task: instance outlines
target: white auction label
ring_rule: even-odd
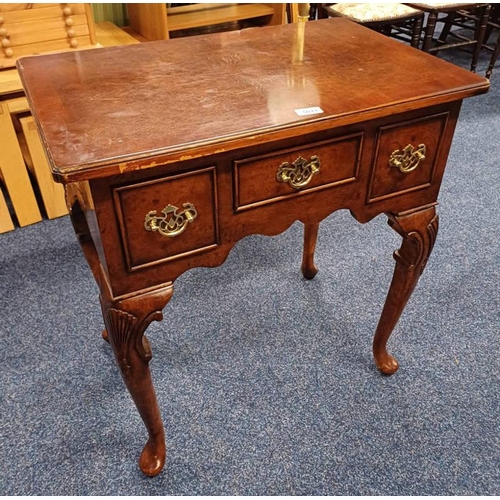
[[[295,113],[299,116],[306,116],[311,115],[324,113],[324,111],[319,107],[308,107],[310,108],[306,108],[294,109]]]

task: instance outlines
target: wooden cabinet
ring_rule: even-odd
[[[18,59],[24,56],[96,46],[96,34],[90,4],[78,3],[0,3],[0,136],[2,143],[0,150],[0,233],[14,229],[13,212],[18,225],[23,226],[38,222],[43,218],[31,182],[37,182],[43,201],[46,215],[51,219],[67,213],[63,194],[64,190],[52,181],[39,138],[32,117],[26,116],[29,110],[15,66]],[[6,197],[11,201],[7,204]]]
[[[17,59],[23,56],[54,51],[74,49],[97,44],[95,30],[90,4],[64,3],[42,4],[44,3],[16,4],[0,4],[0,69],[14,67]]]
[[[131,3],[127,5],[131,30],[140,36],[148,40],[160,40],[169,39],[173,33],[196,28],[201,28],[209,26],[218,26],[234,22],[246,22],[256,25],[275,25],[284,23],[286,4],[282,3],[211,3],[169,7],[164,3]]]
[[[29,108],[17,70],[14,66],[18,57],[45,52],[71,50],[75,49],[139,43],[135,39],[111,23],[105,22],[94,26],[90,4],[0,4],[0,192],[0,233],[13,230],[16,224],[21,227],[39,222],[44,215],[50,219],[67,214],[64,190],[61,185],[54,183],[47,162],[33,119],[29,114]],[[39,198],[34,194],[37,190],[40,194]]]

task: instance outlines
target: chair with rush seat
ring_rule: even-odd
[[[461,47],[473,46],[472,60],[470,70],[475,72],[479,55],[484,40],[491,4],[444,2],[438,3],[407,3],[407,5],[420,10],[428,14],[424,30],[424,36],[421,49],[426,52],[435,54],[443,50]],[[437,23],[444,23],[439,39],[435,37]]]
[[[387,3],[375,4],[340,3],[322,7],[330,17],[344,17],[359,24],[362,24],[374,30],[410,43],[414,47],[418,47],[422,28],[423,18],[423,12],[418,9],[402,4],[391,4]]]

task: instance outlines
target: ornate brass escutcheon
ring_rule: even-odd
[[[403,173],[409,173],[417,168],[421,161],[425,160],[426,148],[425,144],[420,144],[416,149],[409,143],[403,150],[404,151],[397,150],[391,153],[388,163],[390,167],[398,168]]]
[[[321,163],[318,156],[315,155],[311,157],[309,162],[300,155],[291,165],[287,162],[282,163],[278,169],[276,177],[279,182],[287,182],[292,188],[299,189],[306,186],[312,179],[314,175],[318,174],[320,169]]]
[[[145,229],[149,231],[158,231],[162,236],[171,237],[177,236],[184,232],[188,224],[192,222],[198,215],[197,211],[192,203],[184,203],[183,206],[184,210],[179,211],[179,208],[170,204],[165,207],[161,212],[164,216],[156,216],[157,212],[155,211],[151,211],[146,215],[144,225]]]

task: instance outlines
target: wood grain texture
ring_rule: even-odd
[[[307,124],[310,131],[331,127],[333,119],[340,126],[383,115],[388,107],[395,113],[474,95],[488,90],[488,81],[462,69],[403,45],[344,19],[329,19],[306,24],[304,61],[294,62],[293,47],[298,25],[276,26],[130,46],[22,59],[19,66],[34,116],[39,123],[55,174],[68,181],[104,176],[126,170],[154,166],[153,162],[140,162],[153,154],[181,153],[185,156],[212,154],[216,150],[240,147],[262,142],[262,134]],[[310,117],[298,117],[294,110],[318,105],[324,113]],[[196,85],[191,85],[191,75],[196,75]]]
[[[23,92],[23,88],[18,72],[16,68],[0,71],[0,96],[5,96],[11,94],[15,94]]]
[[[246,208],[250,208],[280,199],[303,195],[313,190],[323,189],[333,185],[353,181],[356,177],[362,145],[362,133],[353,136],[340,138],[309,144],[305,147],[297,147],[267,155],[235,161],[234,175],[235,189],[235,209],[238,211]],[[296,189],[287,182],[276,182],[277,172],[284,163],[292,167],[293,162],[301,158],[310,161],[313,156],[318,158],[319,166],[318,171],[302,189]]]
[[[110,22],[105,21],[95,25],[97,41],[103,47],[125,45],[136,44],[140,42],[126,32]]]
[[[130,28],[134,31],[145,37],[149,41],[157,40],[167,40],[169,37],[167,24],[166,5],[161,3],[129,3],[127,6]]]
[[[170,38],[170,32],[181,32],[192,29],[219,26],[228,23],[250,20],[256,24],[282,25],[285,21],[285,3],[279,3],[274,4],[258,3],[198,3],[178,6],[174,4],[142,3],[131,3],[127,5],[131,30],[148,41],[159,40],[166,40]]]
[[[14,227],[10,213],[8,208],[2,191],[0,189],[0,233],[8,232],[14,229]],[[1,171],[0,173],[0,181],[1,179]]]
[[[37,182],[48,219],[56,218],[68,214],[63,186],[52,179],[44,150],[40,140],[37,128],[31,116],[21,117],[20,121],[33,167],[33,172]]]
[[[2,139],[2,143],[0,159],[0,169],[20,226],[24,226],[38,222],[42,219],[23,157],[22,152],[17,139],[16,133],[9,108],[6,102],[0,102],[0,136]]]

